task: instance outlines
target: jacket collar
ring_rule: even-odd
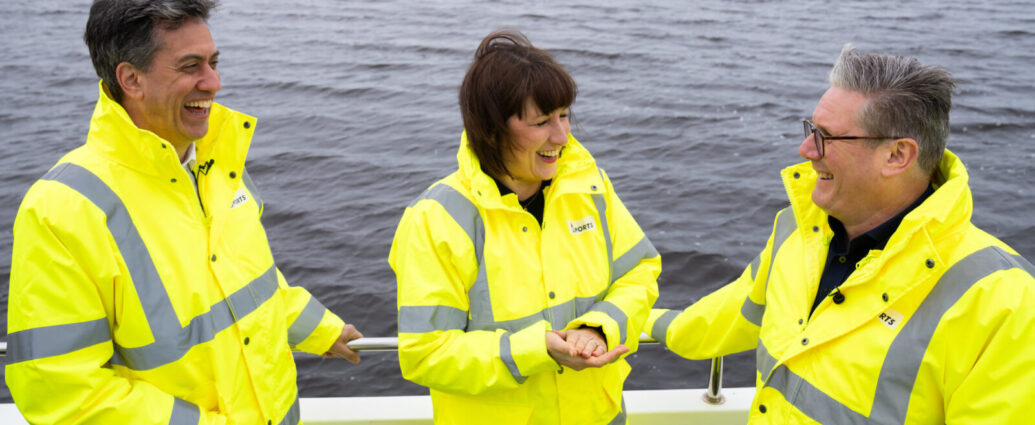
[[[94,110],[87,139],[87,146],[109,159],[131,169],[149,175],[157,176],[174,175],[182,167],[174,147],[168,142],[150,131],[138,128],[121,105],[110,98],[103,82],[99,82],[98,100]],[[209,118],[209,132],[195,143],[198,163],[204,163],[215,157],[231,170],[242,169],[257,119],[214,103]]]
[[[458,176],[462,184],[470,188],[472,194],[484,208],[506,208],[495,181],[482,170],[475,154],[469,147],[466,131],[461,134],[460,146],[457,154],[458,168]],[[556,175],[553,179],[555,189],[561,187],[560,183],[583,171],[595,169],[597,165],[591,154],[569,133],[567,143],[558,162],[558,170]]]
[[[894,257],[908,249],[918,255],[933,259],[939,264],[946,264],[939,254],[955,246],[950,238],[958,235],[953,230],[968,224],[971,219],[973,207],[968,173],[961,160],[949,150],[945,150],[932,184],[935,190],[927,199],[904,217],[898,228],[888,241],[880,257],[886,260]],[[828,215],[811,201],[811,193],[815,185],[817,175],[809,163],[805,162],[783,169],[782,176],[800,230],[816,226],[825,228]],[[807,236],[813,232],[804,232]],[[907,282],[900,283],[908,286]]]

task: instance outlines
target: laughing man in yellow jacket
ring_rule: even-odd
[[[648,328],[653,336],[684,357],[707,358],[755,348],[757,363],[757,392],[750,411],[750,423],[793,424],[1031,424],[1029,406],[1035,395],[1035,268],[1013,249],[971,224],[972,201],[967,172],[959,158],[945,148],[954,82],[947,72],[907,58],[868,54],[846,47],[830,75],[830,87],[805,125],[805,137],[798,152],[811,162],[786,168],[782,174],[791,205],[778,214],[767,246],[738,279],[682,311],[653,310]]]
[[[103,0],[92,6],[85,37],[102,83],[86,143],[69,153],[26,193],[15,222],[9,305],[9,357],[5,376],[16,405],[29,422],[46,424],[295,424],[300,422],[293,349],[360,361],[344,343],[361,335],[324,307],[302,287],[289,287],[274,263],[260,217],[264,205],[244,166],[256,119],[211,103],[221,84],[216,66],[218,56],[205,20],[213,4],[205,0],[168,0],[147,2]]]

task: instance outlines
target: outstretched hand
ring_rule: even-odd
[[[616,360],[622,355],[629,351],[628,347],[620,344],[611,350],[598,355],[587,357],[583,357],[581,352],[577,349],[575,345],[565,339],[568,331],[564,332],[558,331],[550,331],[546,333],[546,339],[548,352],[552,358],[560,364],[568,367],[577,371],[591,367],[601,367],[610,363]]]
[[[352,324],[346,324],[343,329],[341,336],[337,339],[327,352],[321,356],[325,358],[343,358],[355,364],[360,362],[360,357],[355,351],[348,347],[347,343],[353,340],[364,337]]]

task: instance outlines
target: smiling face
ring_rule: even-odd
[[[529,195],[539,188],[541,182],[553,178],[557,171],[557,162],[568,139],[570,128],[568,108],[560,108],[545,114],[530,100],[526,100],[522,116],[515,114],[507,120],[508,132],[513,149],[503,153],[504,165],[511,176],[503,176],[503,183],[513,190],[521,197]]]
[[[827,140],[824,157],[820,158],[813,139],[815,135],[804,139],[799,147],[799,155],[810,160],[818,176],[811,200],[824,211],[848,225],[867,218],[881,205],[881,154],[866,142]],[[828,136],[868,136],[856,121],[860,110],[865,106],[867,99],[863,94],[836,87],[829,88],[819,102],[813,113],[813,121],[818,129]]]
[[[219,53],[214,44],[207,24],[202,19],[194,19],[184,23],[176,29],[166,29],[157,25],[155,33],[159,46],[147,71],[134,69],[135,80],[131,81],[123,102],[130,116],[138,127],[151,131],[179,148],[184,148],[207,133],[209,114],[214,97],[221,87],[219,74],[216,68]],[[133,66],[124,62],[121,66]]]

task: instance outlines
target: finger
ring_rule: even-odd
[[[596,346],[596,348],[592,354],[592,356],[600,356],[606,353],[607,349],[606,344],[601,343]]]
[[[575,337],[574,340],[570,340],[573,344],[577,352],[581,354],[586,352],[588,348],[592,348],[591,340],[587,338]]]
[[[599,356],[588,359],[587,362],[590,366],[598,367],[603,366],[616,360],[622,355],[629,351],[628,347],[619,344],[617,347]]]
[[[350,349],[346,349],[345,351],[340,354],[345,358],[345,359],[354,364],[358,364],[361,360],[358,353]]]
[[[600,350],[601,345],[599,341],[594,339],[588,339],[588,341],[580,352],[582,357],[587,358],[594,356],[594,352],[595,353]],[[603,354],[603,352],[600,353],[595,355]]]

